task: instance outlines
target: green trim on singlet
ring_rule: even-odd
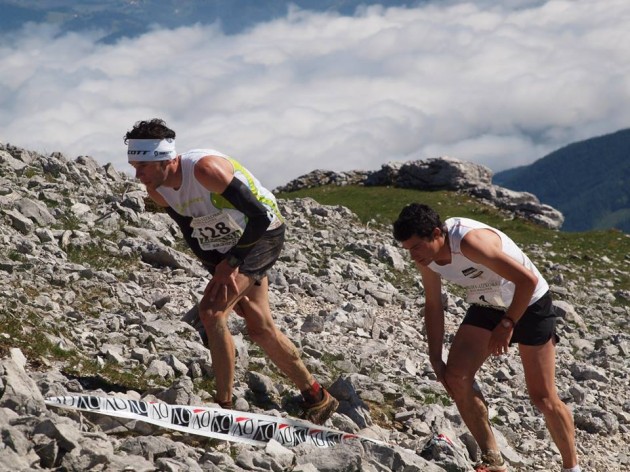
[[[276,202],[260,194],[258,188],[255,184],[252,174],[237,161],[229,157],[225,158],[233,165],[235,172],[238,171],[244,175],[247,181],[249,189],[251,190],[257,200],[271,208],[279,220],[283,222],[284,221]],[[220,194],[212,192],[211,197],[212,204],[218,209],[235,209],[235,207],[226,199]]]
[[[211,201],[214,207],[218,209],[235,209],[235,207],[220,194],[212,192],[211,193]]]

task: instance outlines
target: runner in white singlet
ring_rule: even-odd
[[[313,377],[303,363],[295,346],[274,324],[269,304],[266,272],[278,259],[283,245],[285,227],[274,197],[248,170],[235,160],[217,151],[209,149],[196,149],[180,155],[175,150],[175,132],[167,127],[161,119],[137,122],[125,136],[129,163],[135,168],[136,176],[146,187],[149,196],[177,222],[188,245],[212,274],[198,307],[187,321],[199,329],[211,352],[216,384],[215,401],[223,407],[231,409],[235,366],[234,342],[227,326],[227,319],[234,308],[245,320],[249,337],[260,346],[281,371],[291,379],[302,394],[303,418],[322,425],[334,412],[339,404]]]
[[[548,429],[562,457],[563,468],[578,470],[574,427],[571,413],[559,397],[555,384],[555,344],[558,338],[555,332],[555,319],[547,283],[533,263],[507,235],[485,224],[467,218],[451,218],[442,223],[439,215],[428,206],[414,203],[404,207],[394,225],[394,236],[409,253],[421,274],[425,293],[424,317],[429,349],[429,358],[437,378],[454,400],[462,418],[482,451],[481,461],[474,469],[479,472],[506,472],[507,468],[491,428],[484,399],[475,382],[476,373],[489,356],[506,354],[511,343],[518,343],[527,388],[531,401],[544,415]],[[442,278],[468,288],[467,299],[471,304],[453,340],[446,363],[442,356],[444,337],[444,308],[442,302]]]

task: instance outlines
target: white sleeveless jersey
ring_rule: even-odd
[[[274,195],[259,182],[248,170],[235,160],[215,150],[207,149],[194,149],[181,155],[182,181],[180,188],[176,190],[169,187],[158,187],[157,191],[162,195],[170,207],[180,215],[191,217],[192,236],[197,239],[202,250],[217,251],[224,254],[235,245],[242,235],[247,223],[247,216],[235,208],[220,194],[211,192],[202,185],[194,176],[194,166],[202,158],[210,155],[222,157],[232,163],[235,177],[242,181],[252,192],[258,201],[267,209],[268,217],[271,222],[268,231],[282,226],[283,221]]]
[[[442,266],[432,262],[428,267],[449,281],[467,288],[467,302],[504,308],[511,304],[515,287],[514,283],[503,278],[485,266],[474,262],[464,256],[461,251],[460,246],[464,237],[469,231],[477,229],[490,229],[500,236],[503,252],[533,272],[539,280],[529,305],[533,304],[548,291],[549,285],[532,262],[508,236],[502,232],[483,223],[467,218],[450,218],[445,221],[448,233],[448,241],[451,253],[451,263]]]

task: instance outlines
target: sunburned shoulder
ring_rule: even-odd
[[[231,163],[227,160],[219,156],[208,155],[202,158],[195,164],[194,173],[195,178],[211,191],[223,192],[232,179],[234,174],[234,170]]]
[[[489,228],[481,228],[472,230],[465,235],[461,242],[460,248],[464,254],[472,252],[486,252],[493,249],[497,249],[500,250],[502,246],[501,237],[496,232]]]
[[[498,233],[492,228],[477,228],[469,231],[464,237],[462,241],[469,241],[467,242],[476,241],[488,242],[493,241],[500,241],[501,239]]]
[[[214,155],[208,155],[201,158],[195,165],[194,172],[197,177],[205,176],[207,177],[222,176],[227,172],[231,174],[233,169],[231,163],[224,158]]]

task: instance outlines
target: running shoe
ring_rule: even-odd
[[[323,399],[316,403],[311,403],[303,402],[301,406],[303,411],[303,418],[313,423],[320,425],[324,424],[332,415],[337,410],[339,403],[326,389],[322,389],[323,395]]]
[[[489,451],[486,453],[481,455],[481,462],[475,466],[475,472],[507,472],[508,470],[505,462],[500,452],[496,451]]]

